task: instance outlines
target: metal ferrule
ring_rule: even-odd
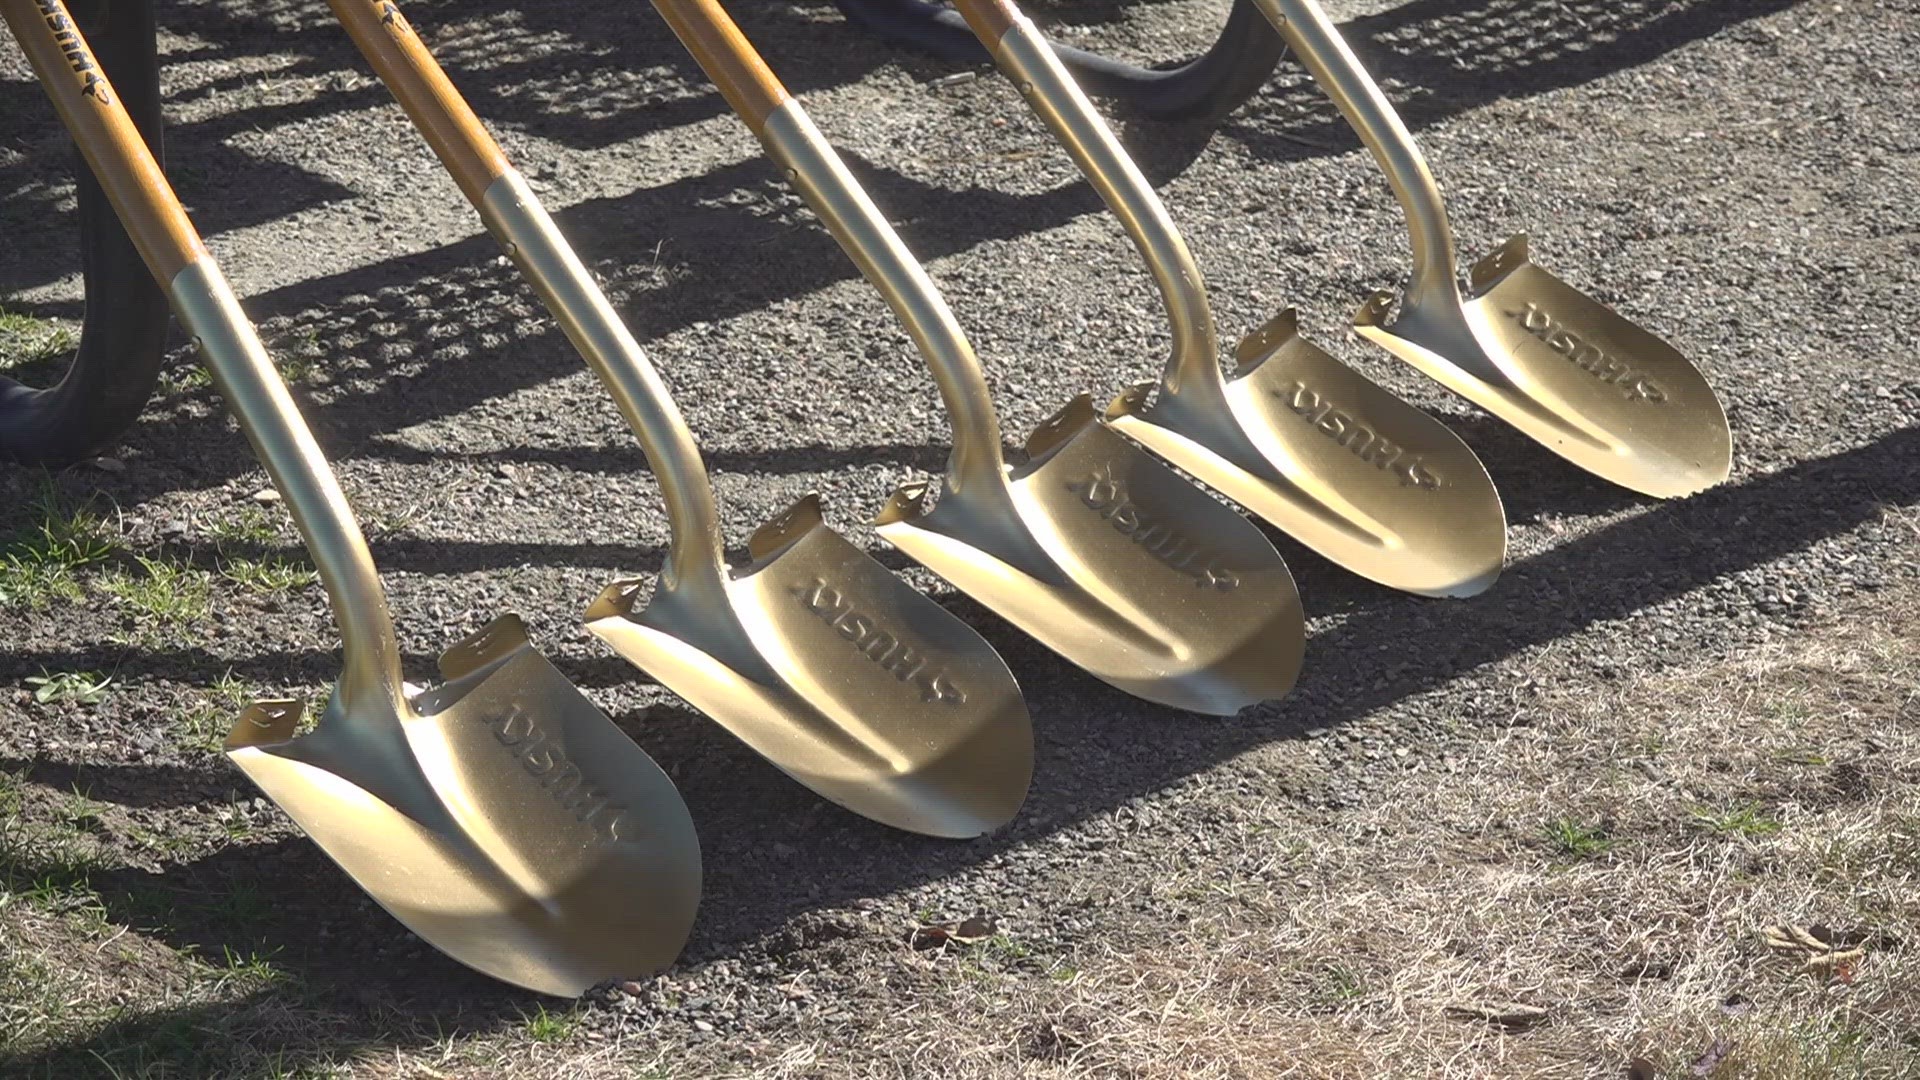
[[[349,699],[368,700],[367,694],[382,694],[399,709],[405,701],[396,639],[384,592],[362,534],[339,485],[287,389],[214,260],[205,255],[178,272],[167,287],[173,310],[194,339],[219,389],[289,509],[329,595],[345,648],[341,690]]]
[[[997,62],[1018,87],[1032,109],[1069,151],[1075,162],[1122,224],[1150,268],[1171,323],[1172,346],[1163,381],[1169,391],[1223,392],[1224,380],[1219,365],[1216,333],[1200,271],[1160,198],[1032,22],[1020,15],[993,50]]]
[[[787,177],[905,326],[932,371],[953,428],[953,448],[948,471],[948,490],[955,496],[1000,489],[1005,480],[1000,430],[982,369],[954,315],[925,272],[795,99],[787,101],[769,115],[760,136],[767,153],[784,169]]]
[[[1419,307],[1426,298],[1458,304],[1455,255],[1450,226],[1436,182],[1413,137],[1373,79],[1314,0],[1254,0],[1329,96],[1380,164],[1408,220],[1414,272],[1406,302]]]
[[[479,207],[483,221],[531,284],[566,335],[595,372],[640,441],[665,500],[672,538],[662,586],[676,592],[719,585],[725,578],[724,548],[712,487],[695,439],[658,373],[521,176],[509,168],[488,187]]]

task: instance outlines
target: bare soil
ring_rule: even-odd
[[[1491,593],[1464,603],[1414,599],[1365,584],[1279,537],[1312,617],[1307,670],[1295,695],[1224,721],[1177,714],[1124,697],[1053,657],[887,550],[862,524],[895,484],[940,470],[948,437],[937,399],[905,336],[650,11],[609,1],[414,0],[408,14],[551,207],[676,389],[715,470],[732,543],[812,489],[835,522],[987,635],[1019,675],[1038,727],[1038,774],[1024,814],[1000,834],[956,845],[890,832],[816,799],[592,641],[578,613],[608,579],[657,569],[666,535],[655,482],[616,413],[317,0],[162,0],[171,176],[280,361],[370,530],[412,670],[504,610],[526,615],[542,648],[671,773],[696,816],[707,866],[704,908],[683,961],[665,975],[567,1004],[503,989],[429,950],[371,904],[213,749],[251,697],[321,695],[339,667],[324,598],[246,445],[184,347],[171,357],[164,395],[109,458],[55,475],[0,471],[0,1073],[9,1076],[1198,1076],[1901,1077],[1920,1074],[1920,704],[1920,372],[1913,319],[1920,244],[1920,3],[1894,0],[1327,0],[1432,155],[1469,258],[1524,229],[1540,260],[1684,348],[1719,386],[1736,431],[1733,479],[1698,498],[1657,504],[1589,478],[1345,332],[1346,317],[1405,270],[1405,238],[1390,192],[1326,101],[1290,62],[1257,99],[1216,124],[1121,123],[1197,252],[1227,334],[1297,304],[1310,335],[1462,434],[1493,471],[1511,517],[1511,564]],[[985,359],[1012,439],[1080,392],[1103,397],[1155,373],[1167,337],[1152,289],[1119,228],[1003,82],[880,46],[815,0],[735,12],[945,287]],[[68,147],[16,50],[0,48],[0,363],[55,372],[80,312]],[[1192,54],[1222,22],[1221,0],[1034,4],[1074,42],[1143,60]],[[975,944],[916,949],[914,929],[982,915],[992,931]]]

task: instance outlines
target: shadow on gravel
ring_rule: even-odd
[[[1874,521],[1886,508],[1920,505],[1920,428],[1912,426],[1861,447],[1648,511],[1511,566],[1493,591],[1470,603],[1382,598],[1311,641],[1304,681],[1289,700],[1227,721],[1171,714],[1105,689],[1003,631],[990,630],[1027,689],[1040,743],[1031,802],[1008,831],[972,842],[944,844],[893,832],[826,805],[683,708],[659,708],[628,728],[674,775],[700,826],[708,875],[704,908],[685,959],[694,962],[777,952],[773,939],[813,910],[904,890],[1046,841],[1062,829],[1178,783],[1251,749],[1344,723],[1474,675],[1489,664],[1713,585]],[[232,1027],[233,1018],[289,992],[340,1016],[335,1043],[260,1047],[293,1055],[349,1053],[369,1045],[425,1045],[457,1029],[482,1030],[516,1021],[535,1000],[481,979],[424,946],[376,910],[311,844],[296,838],[247,843],[156,871],[122,870],[94,876],[112,920],[150,928],[167,943],[209,956],[267,954],[295,983],[219,1008],[192,1007],[129,1018],[78,1042],[4,1063],[10,1075],[41,1076],[158,1047],[184,1027]],[[69,770],[35,779],[85,785],[93,798],[155,806],[139,789],[154,784],[184,791],[207,789],[206,779],[156,774],[131,766]],[[246,1029],[255,1044],[274,1039],[270,1025]],[[32,875],[45,869],[24,864],[3,869]]]
[[[214,236],[355,195],[321,172],[261,157],[245,148],[282,130],[306,129],[321,144],[350,137],[326,122],[344,114],[392,106],[391,97],[329,13],[324,0],[300,0],[264,5],[248,0],[159,0],[159,24],[169,33],[192,36],[194,44],[162,53],[166,71],[194,62],[253,61],[181,88],[177,74],[167,84],[169,175],[203,235]],[[577,150],[596,148],[645,132],[691,124],[727,111],[699,69],[649,5],[603,0],[527,3],[523,0],[412,0],[404,9],[478,114],[501,133],[518,127]],[[0,263],[0,294],[41,285],[78,267],[67,215],[45,212],[67,199],[71,153],[43,94],[33,82],[0,82],[0,145],[27,149],[0,158],[0,190],[9,193],[0,218],[19,254]],[[735,16],[771,56],[805,58],[779,65],[791,89],[804,93],[854,83],[892,59],[883,48],[845,49],[847,34],[830,5],[741,5]],[[269,78],[282,90],[262,96],[255,87]]]
[[[725,106],[657,17],[643,7],[603,0],[531,5],[514,0],[416,0],[409,8],[431,46],[485,121],[585,150],[719,115]],[[1340,27],[1379,76],[1395,80],[1395,100],[1415,130],[1503,97],[1521,97],[1583,83],[1654,60],[1694,40],[1792,6],[1800,0],[1413,0]],[[246,227],[354,194],[324,175],[247,153],[244,143],[389,101],[319,0],[262,7],[239,0],[176,0],[162,4],[162,25],[207,43],[162,57],[169,64],[208,58],[275,56],[274,80],[327,82],[304,99],[231,109],[205,119],[179,123],[178,113],[205,111],[216,96],[241,94],[264,77],[252,67],[181,90],[170,87],[169,163],[172,177],[205,236]],[[0,189],[12,192],[0,215],[20,254],[0,265],[0,294],[41,286],[74,269],[71,227],[64,214],[46,212],[65,200],[69,155],[36,85],[0,81],[0,143],[30,148],[0,163]],[[743,5],[737,15],[790,88],[803,94],[855,82],[890,62],[933,74],[947,69],[862,35],[856,49],[831,6]],[[1346,153],[1357,144],[1329,102],[1294,66],[1291,81],[1273,85],[1218,128],[1276,162]],[[995,232],[960,236],[932,255],[970,248],[989,237],[1040,231],[1101,207],[1091,194],[1061,201],[1051,193],[982,212],[972,206],[958,229],[993,221]],[[1185,167],[1215,132],[1204,124],[1129,124],[1130,144],[1148,173],[1165,178]],[[322,285],[288,290],[304,304],[327,304],[338,298]],[[368,269],[371,280],[409,280],[393,260]],[[75,315],[78,304],[32,305],[35,315]],[[953,217],[951,192],[926,207],[939,217]],[[853,274],[836,258],[837,281]],[[727,280],[713,273],[702,287]]]
[[[1695,41],[1806,2],[1800,0],[1411,0],[1393,8],[1340,24],[1341,33],[1373,75],[1384,84],[1402,117],[1413,131],[1500,99],[1528,97],[1590,82],[1608,74],[1648,64]],[[1256,100],[1229,117],[1220,128],[1267,157],[1286,161],[1358,148],[1356,137],[1329,100],[1296,63],[1282,63],[1279,85],[1270,84]]]

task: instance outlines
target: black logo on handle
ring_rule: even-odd
[[[103,106],[111,105],[113,100],[109,90],[109,83],[101,74],[84,40],[65,12],[59,0],[34,0],[72,71],[83,78],[81,93]]]

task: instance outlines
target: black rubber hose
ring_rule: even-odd
[[[79,350],[62,379],[55,386],[38,390],[0,375],[0,458],[56,467],[83,458],[116,440],[137,417],[156,387],[169,319],[168,302],[118,220],[94,176],[76,149],[77,193],[85,286],[85,313]],[[70,0],[69,8],[90,43],[120,99],[157,158],[162,155],[159,74],[153,0]]]
[[[1236,0],[1221,34],[1205,54],[1174,68],[1148,69],[1055,42],[1054,50],[1085,91],[1154,118],[1171,120],[1225,115],[1255,94],[1271,75],[1284,51],[1283,42],[1266,18],[1246,0]],[[834,0],[849,21],[867,28],[894,44],[947,59],[981,63],[991,62],[986,52],[955,10],[923,0]]]

